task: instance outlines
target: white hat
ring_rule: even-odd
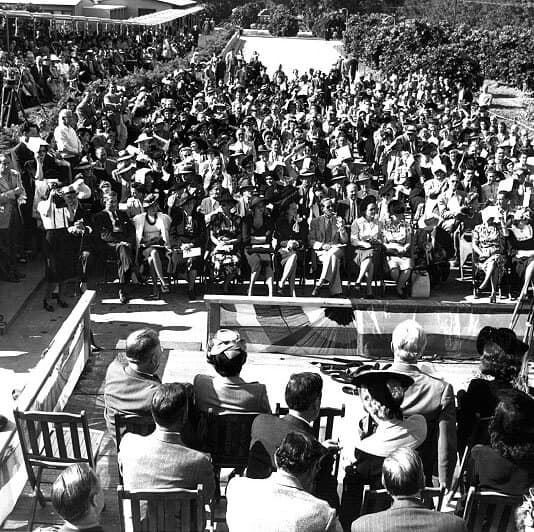
[[[34,153],[38,153],[39,150],[41,146],[49,146],[49,144],[43,139],[39,137],[30,137],[27,143],[28,148]]]
[[[69,185],[62,188],[61,190],[64,194],[69,193],[76,193],[78,199],[83,200],[87,199],[91,197],[91,189],[85,184],[83,179],[79,178]]]
[[[499,212],[499,208],[496,206],[488,206],[481,211],[481,215],[484,223],[487,223],[489,219],[493,218],[494,219],[498,219],[500,216]]]

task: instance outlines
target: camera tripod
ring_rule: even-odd
[[[517,380],[517,384],[521,389],[527,393],[529,393],[528,375],[529,373],[529,360],[534,350],[533,348],[534,330],[534,299],[531,299],[529,303],[523,299],[520,299],[515,306],[510,323],[509,328],[514,330],[519,320],[519,316],[524,313],[524,309],[528,309],[528,312],[525,324],[525,332],[523,336],[523,341],[529,346],[523,357],[521,368]]]
[[[17,84],[4,83],[2,89],[0,107],[0,127],[9,127],[10,124],[14,123],[18,123],[18,117],[17,110],[21,111],[24,119],[26,116],[19,94],[22,78],[22,76],[20,76]],[[13,121],[12,117],[13,112],[15,116]]]

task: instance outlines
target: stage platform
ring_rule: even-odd
[[[475,340],[481,328],[487,325],[498,327],[508,327],[517,301],[499,298],[495,304],[489,303],[489,297],[475,299],[472,295],[466,295],[467,287],[455,281],[426,299],[401,299],[391,295],[391,287],[382,299],[342,298],[316,298],[310,297],[282,298],[206,295],[204,300],[208,306],[208,336],[221,327],[238,329],[246,341],[250,351],[265,352],[277,352],[295,355],[349,356],[354,355],[367,358],[387,358],[391,356],[389,346],[393,329],[403,320],[414,319],[423,326],[429,338],[429,343],[426,352],[427,356],[458,360],[479,359],[475,347]],[[518,337],[524,334],[529,305],[525,304],[515,328]]]

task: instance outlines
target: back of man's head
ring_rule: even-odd
[[[154,393],[152,398],[151,407],[152,415],[156,423],[161,426],[167,428],[174,427],[175,425],[184,423],[188,402],[188,394],[186,386],[180,383],[167,383],[160,385]]]
[[[382,470],[382,481],[384,486],[390,495],[395,496],[409,496],[414,495],[421,491],[424,487],[425,481],[422,462],[416,451],[406,448],[399,448],[386,457],[383,463]]]
[[[285,399],[287,407],[298,412],[303,412],[309,409],[317,398],[322,395],[323,382],[322,378],[319,374],[311,372],[304,372],[292,374],[287,384],[285,392]]]
[[[54,507],[59,514],[68,522],[74,524],[87,517],[92,507],[95,507],[96,517],[102,509],[101,505],[95,500],[98,494],[101,494],[101,490],[98,477],[88,464],[78,463],[70,466],[63,471],[61,473],[52,485],[51,494],[51,500]]]
[[[395,328],[392,334],[392,340],[391,345],[395,359],[407,363],[416,363],[419,357],[425,350],[427,342],[426,334],[420,324],[413,320],[406,320],[398,324]]]
[[[324,454],[325,450],[321,445],[316,438],[305,433],[297,432],[290,432],[285,437],[278,448],[275,453],[275,461],[278,469],[280,469],[295,476],[300,476],[310,473],[313,467]]]
[[[142,364],[150,361],[153,355],[154,350],[160,345],[159,337],[156,331],[147,328],[135,331],[128,336],[126,340],[126,356],[129,361],[138,364]]]

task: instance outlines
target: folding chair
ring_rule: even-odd
[[[379,512],[388,509],[392,503],[391,497],[385,489],[372,490],[369,485],[366,485],[363,491],[360,515],[364,515]],[[422,491],[423,501],[432,507],[432,498],[438,498],[438,503],[435,508],[437,511],[441,511],[443,501],[445,493],[445,488],[435,488],[427,487]]]
[[[522,502],[522,496],[513,496],[491,491],[481,491],[472,486],[469,490],[463,517],[467,524],[468,530],[475,532],[516,532],[515,515],[515,511]]]
[[[14,414],[18,434],[29,482],[34,494],[31,516],[28,523],[28,531],[32,530],[36,511],[37,501],[43,508],[51,498],[44,495],[41,489],[43,470],[62,470],[75,463],[87,463],[90,467],[95,468],[95,457],[93,453],[89,428],[85,411],[78,414],[31,411],[22,412],[16,408]]]
[[[211,454],[216,480],[216,493],[220,498],[220,473],[222,468],[233,468],[237,474],[242,474],[247,465],[251,438],[251,427],[258,413],[238,412],[228,412],[216,413],[210,408],[207,417],[207,426],[206,451]]]
[[[122,485],[117,486],[121,532],[200,532],[213,530],[211,522],[211,510],[209,504],[205,503],[202,484],[199,484],[196,490],[182,489],[124,490]]]

